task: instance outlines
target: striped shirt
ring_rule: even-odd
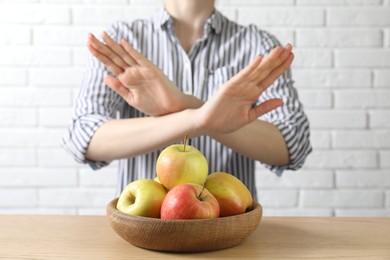
[[[173,28],[173,18],[162,8],[151,20],[136,20],[130,24],[122,22],[115,22],[108,29],[108,34],[118,42],[123,38],[127,40],[146,57],[159,67],[184,93],[193,95],[204,101],[208,100],[220,86],[249,64],[259,54],[265,56],[280,43],[275,37],[253,25],[243,26],[229,20],[218,11],[214,11],[205,24],[203,37],[196,41],[189,53],[184,51],[175,35]],[[62,140],[62,145],[78,162],[88,164],[94,169],[98,169],[111,163],[86,160],[85,155],[88,144],[96,130],[107,121],[114,118],[129,118],[144,117],[144,114],[127,104],[122,98],[103,83],[103,78],[109,73],[103,64],[91,56],[81,88],[75,102],[75,107],[71,125]],[[258,98],[259,103],[271,98],[280,98],[284,101],[284,105],[264,115],[260,119],[270,122],[278,127],[284,137],[288,147],[290,156],[290,164],[283,166],[265,165],[280,176],[285,169],[297,170],[302,166],[307,156],[311,152],[309,122],[304,112],[291,78],[291,72],[288,71],[281,76]],[[255,162],[207,136],[201,136],[190,140],[190,144],[200,150],[208,160],[210,172],[221,171],[230,173],[238,177],[248,188],[257,199],[255,179]],[[117,192],[117,196],[129,182],[139,179],[155,177],[155,163],[161,149],[150,153],[119,160],[118,167],[119,174]]]

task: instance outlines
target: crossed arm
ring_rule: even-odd
[[[267,100],[255,107],[251,106],[265,90],[283,73],[288,69],[292,62],[293,55],[291,46],[277,47],[265,58],[259,56],[240,72],[227,82],[208,100],[204,102],[192,96],[182,93],[164,74],[161,70],[137,51],[127,42],[123,40],[118,44],[105,33],[101,35],[105,43],[98,41],[93,35],[89,36],[88,48],[93,55],[107,67],[114,75],[105,77],[105,82],[110,88],[121,96],[128,104],[149,115],[149,117],[111,120],[102,125],[95,133],[88,147],[86,157],[91,160],[106,161],[128,157],[152,151],[182,139],[185,133],[189,133],[190,137],[208,135],[238,152],[253,159],[272,165],[284,165],[289,163],[289,153],[284,139],[279,130],[274,125],[257,119],[262,115],[282,105],[282,101],[278,99]]]

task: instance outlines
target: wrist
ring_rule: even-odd
[[[183,110],[184,109],[196,109],[202,106],[204,103],[203,101],[199,99],[192,95],[184,94],[182,101]]]
[[[189,119],[188,124],[187,132],[189,137],[192,138],[207,135],[206,129],[201,122],[202,122],[201,118],[202,118],[201,114],[201,110],[199,108],[195,109],[186,109],[183,111],[186,115],[184,116]]]

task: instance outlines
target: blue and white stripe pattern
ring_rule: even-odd
[[[129,41],[133,46],[164,71],[167,76],[186,94],[191,94],[205,101],[224,83],[250,63],[259,54],[265,56],[280,43],[270,34],[259,29],[254,25],[242,26],[230,21],[216,10],[206,23],[204,36],[197,41],[189,53],[185,52],[180,45],[173,31],[173,20],[166,11],[162,9],[150,20],[137,20],[129,24],[122,22],[116,22],[108,30],[109,35],[118,42],[123,38]],[[75,108],[72,123],[62,141],[63,146],[78,162],[87,163],[95,170],[104,166],[109,162],[97,162],[86,160],[85,153],[89,142],[95,131],[108,120],[117,117],[118,110],[121,118],[144,117],[142,113],[128,105],[122,98],[107,87],[103,82],[103,78],[109,73],[103,64],[91,57],[85,77],[75,103]],[[278,78],[276,82],[261,95],[259,102],[272,98],[281,98],[284,102],[283,106],[265,115],[261,119],[272,123],[278,127],[285,138],[290,154],[291,164],[284,166],[266,166],[279,175],[286,169],[299,169],[303,164],[307,156],[311,152],[309,123],[299,100],[291,78],[290,70]],[[207,136],[202,136],[198,138],[191,139],[191,144],[199,149],[206,157],[209,163],[210,173],[216,171],[223,171],[233,174],[242,180],[256,199],[255,170],[255,165],[254,161],[239,154]],[[155,163],[160,151],[155,151],[151,153],[119,160],[119,179],[117,193],[119,194],[128,183],[139,178],[155,178]]]

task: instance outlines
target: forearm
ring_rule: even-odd
[[[211,138],[213,138],[241,154],[248,157],[266,164],[275,166],[288,165],[290,161],[288,149],[284,138],[278,128],[272,124],[261,120],[257,120],[234,132],[227,134],[212,134]]]
[[[210,136],[221,143],[241,154],[253,159],[269,165],[273,165],[277,166],[289,164],[290,160],[289,151],[284,138],[279,129],[271,123],[259,120],[255,120],[255,121],[245,126],[234,132],[227,134],[220,133],[212,134]],[[197,108],[204,104],[202,101],[192,96],[187,99],[193,102],[191,108]],[[188,107],[191,103],[187,103]]]
[[[289,164],[290,160],[289,151],[287,145],[283,136],[277,127],[271,123],[259,120],[255,120],[255,121],[245,126],[234,132],[227,134],[220,133],[210,134],[211,137],[239,153],[253,159],[269,165],[273,165],[277,166]],[[198,108],[202,106],[204,102],[192,96],[187,96],[186,105],[189,108]]]
[[[192,119],[194,111],[188,109],[175,113],[158,117],[150,117],[110,120],[101,126],[94,134],[89,144],[86,154],[87,159],[95,161],[109,161],[117,159],[126,158],[150,152],[163,147],[182,140],[186,133],[193,137],[199,134],[193,131],[194,128]]]

